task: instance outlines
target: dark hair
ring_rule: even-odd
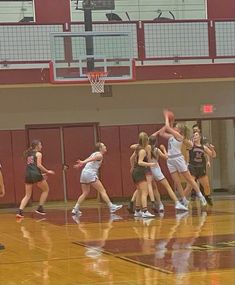
[[[156,160],[157,156],[155,152],[155,148],[157,143],[157,139],[156,136],[150,136],[149,139],[149,144],[151,147],[151,158],[152,158],[154,157]]]
[[[199,124],[197,123],[193,125],[192,128],[192,129],[196,127],[198,127],[200,130]]]
[[[35,151],[35,149],[41,142],[42,141],[36,139],[32,141],[30,146],[26,151],[25,150],[23,154],[25,156],[23,157],[27,157],[29,153],[33,151],[34,149]]]

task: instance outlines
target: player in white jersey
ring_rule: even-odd
[[[155,147],[156,143],[156,136],[150,136],[149,139],[149,143],[151,147],[151,162],[154,162],[156,165],[153,167],[151,167],[151,170],[154,180],[160,183],[167,191],[170,197],[175,203],[175,209],[178,210],[188,210],[188,208],[181,204],[177,198],[170,185],[165,177],[162,172],[160,166],[158,162],[158,158],[161,157],[164,159],[168,159],[168,155],[164,146],[165,145],[160,145],[160,148]]]
[[[177,189],[182,199],[183,205],[188,205],[189,201],[186,199],[185,195],[180,179],[180,173],[185,179],[192,187],[196,192],[201,202],[202,206],[206,206],[207,202],[200,191],[199,187],[191,175],[189,171],[183,155],[181,151],[182,144],[184,143],[187,148],[192,148],[192,142],[187,139],[187,127],[177,124],[175,128],[170,125],[168,116],[167,111],[164,112],[165,118],[165,126],[158,133],[168,140],[168,156],[167,165],[172,178]]]
[[[72,211],[72,215],[81,215],[80,207],[81,203],[85,200],[88,195],[90,191],[91,186],[97,190],[101,196],[104,201],[105,201],[109,208],[111,213],[112,213],[121,208],[122,208],[122,205],[116,205],[111,202],[103,185],[99,179],[98,176],[98,171],[102,163],[103,157],[107,150],[106,146],[103,143],[99,142],[95,144],[95,152],[94,152],[86,159],[82,161],[83,160],[78,160],[76,165],[75,163],[74,168],[79,168],[85,165],[81,173],[80,180],[81,185],[82,189],[82,193],[79,197],[75,206]]]

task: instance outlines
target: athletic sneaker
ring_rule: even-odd
[[[188,211],[188,207],[187,207],[179,202],[178,200],[175,204],[175,209],[177,210],[181,210]]]
[[[202,197],[199,197],[200,202],[202,207],[203,207],[207,206],[207,202],[204,196],[200,196]]]
[[[142,217],[142,211],[135,211],[134,213],[134,217],[140,217],[138,218]]]
[[[19,209],[17,214],[16,215],[17,218],[24,218],[23,212],[24,211]]]
[[[6,247],[2,244],[0,244],[0,250],[6,249],[4,248]]]
[[[151,212],[145,211],[147,212],[143,212],[142,215],[143,218],[151,218],[156,216],[150,213]]]
[[[112,213],[122,208],[123,206],[124,205],[120,205],[112,204],[110,207],[110,213]]]
[[[159,206],[159,211],[162,212],[164,211],[164,207],[163,203],[160,203]]]
[[[37,213],[41,215],[46,215],[46,211],[45,213],[43,206],[38,206],[38,208],[34,211]]]
[[[210,195],[206,195],[205,198],[207,202],[210,206],[213,206],[213,201]]]
[[[73,208],[71,212],[72,216],[75,215],[80,216],[82,213],[79,209]]]
[[[188,208],[188,207],[190,203],[190,201],[185,198],[181,199],[180,198],[180,203],[184,205],[184,206]]]

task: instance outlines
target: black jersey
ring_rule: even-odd
[[[138,163],[139,155],[140,148],[137,152],[136,150],[137,154],[135,164],[133,169],[132,176],[134,183],[139,183],[137,182],[145,181],[146,179],[146,175],[148,171],[149,168],[144,166],[140,166]],[[147,155],[146,155],[143,160],[144,162],[148,162],[148,160]]]
[[[189,164],[195,167],[204,167],[206,159],[205,158],[204,147],[203,145],[197,146],[195,144],[191,150],[189,150]]]
[[[39,182],[43,180],[42,172],[41,171],[37,166],[37,162],[36,151],[29,151],[26,158],[26,169],[25,182],[31,184]]]

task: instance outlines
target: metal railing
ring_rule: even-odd
[[[95,22],[93,25],[93,31],[115,32],[127,32],[131,33],[132,40],[131,53],[132,57],[146,65],[150,61],[155,61],[159,64],[164,64],[163,60],[170,60],[174,61],[181,60],[191,60],[197,63],[197,60],[208,60],[213,63],[217,59],[226,61],[228,59],[235,59],[235,20],[217,20],[213,21],[203,20],[177,20],[165,22],[148,21],[122,22]],[[84,31],[84,24],[80,22],[67,25],[58,24],[48,25],[36,24],[32,23],[10,24],[0,24],[0,68],[10,68],[14,64],[19,64],[26,69],[28,64],[40,64],[49,62],[51,60],[50,39],[50,33],[67,31],[78,32]]]

